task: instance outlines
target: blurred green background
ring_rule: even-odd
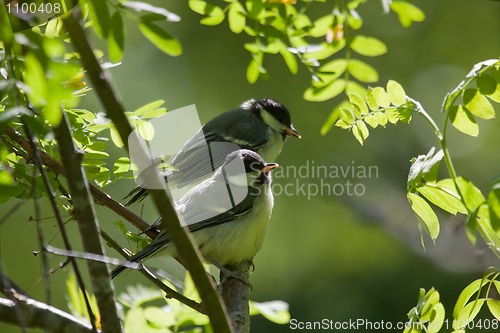
[[[453,306],[461,290],[491,265],[498,265],[498,261],[489,255],[484,244],[471,246],[463,231],[463,218],[440,215],[442,233],[435,244],[426,238],[426,251],[422,248],[416,220],[405,197],[407,176],[411,158],[426,152],[437,143],[432,131],[422,119],[415,117],[410,125],[402,124],[372,131],[364,146],[360,146],[350,133],[334,128],[324,137],[318,132],[335,103],[312,103],[303,101],[302,94],[311,79],[303,68],[298,75],[291,75],[279,56],[264,60],[271,79],[251,85],[246,82],[245,73],[250,56],[242,47],[250,38],[230,33],[226,25],[205,28],[198,23],[200,17],[189,10],[185,1],[156,1],[182,17],[182,22],[169,25],[169,30],[181,41],[184,51],[182,57],[172,58],[164,55],[144,39],[133,24],[128,25],[126,50],[122,65],[111,70],[114,81],[128,109],[132,110],[153,100],[164,99],[169,110],[195,103],[203,123],[247,99],[270,97],[283,102],[292,113],[293,123],[303,136],[302,140],[289,139],[278,161],[284,168],[290,166],[298,168],[303,165],[376,167],[378,173],[370,178],[350,177],[326,178],[322,181],[332,186],[349,181],[363,189],[363,195],[305,195],[299,190],[291,195],[276,195],[274,211],[263,248],[255,259],[256,270],[251,277],[253,288],[251,299],[258,301],[282,300],[289,303],[292,318],[302,321],[319,321],[325,318],[340,322],[359,319],[389,322],[407,321],[406,314],[416,303],[419,288],[438,288],[450,319]],[[379,2],[371,0],[359,10],[365,22],[361,33],[379,38],[387,43],[389,51],[385,56],[366,60],[380,72],[380,86],[393,79],[401,83],[409,96],[419,100],[439,125],[444,117],[439,112],[444,95],[459,83],[476,62],[500,56],[500,3],[486,0],[420,0],[415,2],[427,15],[426,20],[407,29],[401,27],[394,14],[384,15]],[[27,220],[34,214],[33,204],[28,202],[0,228],[0,259],[6,273],[36,298],[44,299],[39,258],[31,254],[38,249],[34,223]],[[481,122],[479,138],[467,137],[451,128],[449,147],[459,173],[470,179],[485,192],[490,181],[498,175],[500,159],[498,121]],[[66,309],[65,281],[69,268],[53,273],[53,304]],[[253,317],[252,332],[290,332],[290,326],[271,323],[261,317]],[[323,179],[311,177],[294,178],[275,176],[275,186],[294,184],[317,187]],[[124,239],[111,223],[118,216],[98,207],[100,224],[125,244]],[[137,272],[130,272],[116,279],[117,289],[122,292],[128,283],[149,284]],[[116,199],[121,199],[135,184],[124,180],[105,189]],[[47,238],[57,237],[53,244],[58,245],[58,234],[49,208],[46,204],[43,208]],[[139,204],[132,208],[149,221],[156,219],[156,213],[147,204],[143,211]],[[83,100],[83,106],[97,113],[103,109],[92,95]],[[0,323],[1,333],[20,332],[17,328]],[[78,244],[74,222],[69,222],[68,227],[74,234],[74,243]],[[15,202],[0,205],[0,212],[6,212]],[[110,161],[110,166],[123,152],[115,150]],[[53,257],[51,263],[54,268],[64,259]],[[169,269],[161,259],[155,259],[154,264]],[[107,254],[116,255],[110,248]]]

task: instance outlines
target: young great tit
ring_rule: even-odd
[[[177,213],[192,234],[204,257],[220,265],[234,265],[253,258],[262,245],[274,203],[273,195],[270,188],[271,182],[270,171],[277,167],[277,163],[266,163],[259,154],[249,150],[242,149],[230,153],[226,158],[222,166],[208,179],[193,188],[182,197],[175,206]],[[158,236],[146,247],[127,260],[135,262],[140,261],[160,253],[177,258],[177,251],[166,230],[162,230]],[[120,265],[111,272],[113,278],[126,268]]]
[[[223,164],[226,157],[232,151],[239,149],[247,149],[256,152],[265,160],[274,161],[281,152],[284,142],[288,136],[301,137],[300,133],[292,126],[290,114],[284,105],[272,99],[256,100],[252,99],[243,103],[238,108],[224,113],[216,117],[203,126],[183,147],[179,153],[173,158],[171,164],[176,171],[170,171],[165,175],[170,186],[180,188],[190,184],[196,184],[209,177]],[[132,197],[126,204],[127,206],[144,199],[147,195],[146,189],[140,186],[129,193],[126,198]],[[234,145],[220,144],[226,142],[235,144]]]

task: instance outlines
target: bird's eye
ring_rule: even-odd
[[[256,161],[257,162],[252,162],[250,165],[251,170],[254,171],[259,171],[261,170],[260,163]]]

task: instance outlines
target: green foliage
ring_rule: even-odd
[[[369,134],[367,124],[374,128],[380,125],[384,126],[388,122],[395,124],[399,121],[409,123],[414,113],[423,116],[433,129],[440,145],[440,151],[432,147],[426,155],[420,155],[412,160],[407,183],[407,197],[417,217],[424,247],[423,234],[428,234],[434,242],[439,235],[440,223],[433,206],[437,207],[450,214],[460,214],[467,215],[465,226],[467,235],[471,242],[476,243],[478,233],[495,255],[500,258],[500,183],[497,178],[491,185],[488,194],[484,195],[471,181],[457,175],[447,147],[446,135],[448,123],[466,135],[476,136],[480,133],[476,117],[487,120],[495,117],[495,111],[491,102],[499,102],[500,90],[500,60],[493,59],[477,63],[463,81],[445,97],[441,111],[447,113],[442,131],[420,104],[407,96],[403,88],[394,81],[389,81],[385,90],[381,87],[370,88],[365,98],[355,94],[348,94],[349,100],[335,110],[338,115],[327,121],[331,124],[352,131],[355,138],[362,144]],[[490,286],[498,287],[498,270],[490,269],[482,280],[476,280],[463,290],[455,306],[453,327],[456,332],[465,332],[467,325],[477,316],[485,303],[492,314],[498,321],[500,313],[500,301],[489,296]],[[436,290],[432,289],[428,292],[421,290],[418,303],[409,313],[410,325],[405,331],[409,333],[426,332],[437,332],[442,328],[444,317],[444,310]],[[440,162],[444,159],[450,178],[439,179]],[[480,297],[481,289],[488,284],[486,297]],[[473,301],[469,301],[474,294],[478,295]]]
[[[377,82],[379,78],[378,71],[367,63],[363,57],[376,57],[387,53],[387,48],[384,42],[373,37],[356,34],[364,23],[357,9],[364,4],[366,0],[336,1],[332,3],[319,0],[303,1],[299,2],[283,0],[265,1],[250,1],[228,0],[223,6],[216,2],[201,0],[189,0],[189,8],[204,17],[199,22],[205,25],[217,25],[223,23],[226,18],[231,31],[237,34],[244,33],[254,40],[243,46],[252,55],[246,71],[247,82],[253,83],[270,76],[264,64],[265,57],[280,54],[291,74],[297,74],[300,64],[311,74],[312,82],[304,93],[304,99],[314,102],[322,102],[334,99],[344,93],[350,99],[353,93],[365,98],[367,91],[363,84]],[[382,4],[387,11],[394,10],[404,28],[422,20],[426,17],[418,7],[405,1],[389,1]],[[370,132],[362,121],[343,126],[348,127],[360,142],[364,141]],[[332,127],[343,112],[336,106],[321,129],[321,133],[326,134]],[[368,115],[368,121],[371,126],[385,125],[387,119],[381,114]],[[316,18],[309,12],[314,12],[319,7],[325,15]],[[346,101],[339,102],[342,106]]]
[[[122,60],[125,47],[125,43],[126,29],[123,21],[123,17],[129,18],[138,23],[139,30],[148,40],[160,50],[170,56],[178,56],[182,54],[182,47],[178,40],[167,31],[162,25],[163,22],[180,22],[180,17],[164,8],[154,6],[148,3],[139,1],[129,1],[121,0],[117,1],[105,0],[81,0],[87,9],[92,27],[97,36],[107,41],[108,51],[110,60],[116,63]]]
[[[389,81],[387,85],[387,90],[381,87],[371,88],[367,90],[366,99],[355,93],[348,93],[349,102],[344,103],[339,109],[338,119],[335,124],[339,128],[350,130],[354,136],[362,145],[369,135],[369,131],[368,126],[375,128],[379,126],[385,127],[388,122],[394,124],[400,121],[409,123],[414,105],[412,101],[406,99],[405,93],[402,87],[394,81]]]
[[[404,331],[404,333],[418,333],[423,332],[434,333],[439,332],[444,323],[445,315],[445,310],[443,305],[440,301],[440,294],[432,287],[427,293],[424,289],[420,289],[417,305],[409,311],[408,316],[407,328]]]
[[[139,285],[137,286],[128,286],[126,293],[120,294],[118,301],[126,308],[124,320],[124,331],[132,333],[137,332],[154,332],[161,333],[194,331],[202,328],[204,332],[211,332],[208,317],[190,308],[176,300],[164,296],[161,291],[155,288],[147,288]],[[261,303],[250,301],[250,316],[261,315],[273,322],[284,325],[290,321],[290,316],[287,303],[280,301],[273,301]],[[78,287],[75,277],[71,274],[67,281],[68,299],[68,306],[72,313],[78,318],[86,321],[86,307],[82,291]],[[200,299],[190,275],[187,273],[181,288],[177,288],[170,282],[166,280],[163,281],[166,285],[181,292],[186,296],[198,302]],[[87,293],[93,312],[99,314],[94,295]]]

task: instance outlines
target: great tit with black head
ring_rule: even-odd
[[[227,155],[238,148],[251,150],[258,153],[264,160],[275,161],[280,152],[287,137],[292,136],[301,138],[300,134],[292,125],[290,113],[284,105],[272,99],[265,99],[257,100],[251,99],[241,104],[238,108],[224,113],[216,117],[203,126],[183,147],[179,153],[173,158],[171,164],[176,171],[169,170],[166,176],[170,186],[180,188],[190,184],[196,184],[209,177],[222,165]],[[147,195],[146,189],[140,186],[129,193],[126,198],[131,197],[126,205],[143,200]],[[229,145],[215,144],[221,142],[228,142],[236,145]],[[210,150],[208,159],[207,144]]]
[[[271,182],[270,171],[277,167],[277,163],[266,163],[259,154],[249,150],[242,149],[230,153],[226,158],[222,166],[208,179],[194,187],[181,198],[175,205],[176,211],[192,234],[204,257],[222,266],[238,264],[246,260],[251,260],[262,246],[268,223],[273,209],[274,201],[270,186]],[[145,248],[129,258],[128,261],[137,262],[161,253],[177,258],[177,251],[166,230],[162,230],[158,236]],[[126,268],[120,265],[110,274],[113,278]]]

